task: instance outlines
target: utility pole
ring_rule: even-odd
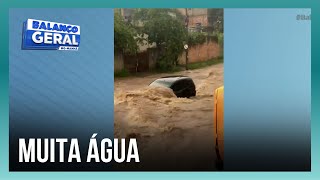
[[[188,8],[185,8],[186,16],[185,25],[186,27],[187,39],[186,43],[187,41],[186,45],[188,42],[189,36],[188,38],[189,34],[188,29],[189,23]],[[186,60],[186,70],[188,70],[188,50],[189,48],[184,49],[186,50],[186,58],[185,56]]]

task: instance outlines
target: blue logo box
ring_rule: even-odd
[[[67,24],[47,21],[32,19],[27,19],[24,23],[23,32],[23,36],[22,49],[45,50],[78,50],[80,43],[80,26],[76,25]]]

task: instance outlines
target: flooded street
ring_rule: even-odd
[[[115,138],[128,138],[132,137],[137,138],[140,158],[140,163],[127,165],[127,169],[156,170],[215,170],[215,155],[213,131],[213,94],[215,89],[223,85],[223,63],[199,69],[167,74],[154,74],[144,77],[138,77],[116,78],[114,84],[114,130]],[[156,79],[167,75],[183,75],[191,77],[194,81],[197,91],[196,97],[189,98],[177,98],[171,89],[148,87],[149,84]]]

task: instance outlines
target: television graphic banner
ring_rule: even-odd
[[[80,42],[80,26],[53,22],[33,19],[29,19],[24,23],[23,42],[23,49],[32,49],[53,50],[78,50]]]
[[[9,171],[43,171],[197,171],[201,172],[232,171],[311,171],[311,8],[282,9],[176,8],[27,8],[12,8],[9,12],[9,98]]]

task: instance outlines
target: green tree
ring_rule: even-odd
[[[138,26],[142,24],[139,29],[140,37],[144,37],[145,33],[148,37],[144,40],[151,44],[155,43],[160,53],[157,62],[157,68],[164,70],[169,70],[178,64],[178,58],[183,50],[183,44],[185,43],[186,37],[187,32],[184,26],[184,17],[175,9],[136,9],[133,20],[135,25]]]
[[[126,54],[134,54],[137,52],[138,48],[137,41],[135,38],[135,37],[137,33],[135,29],[130,24],[125,22],[122,16],[116,11],[115,10],[114,17],[114,48],[116,52],[118,52]]]

